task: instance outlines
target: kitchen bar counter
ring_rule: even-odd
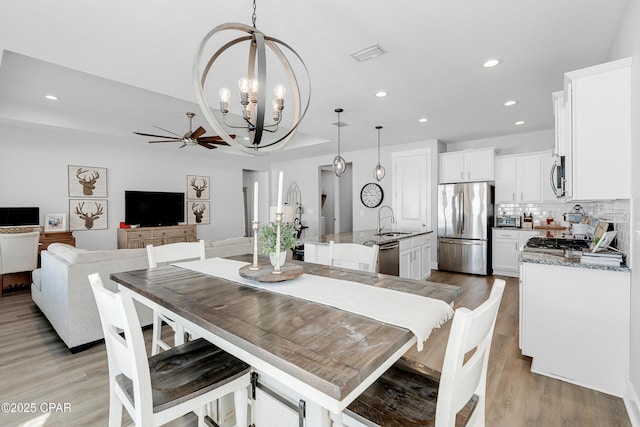
[[[349,232],[330,234],[326,234],[319,236],[306,237],[300,240],[304,243],[319,244],[328,244],[332,240],[337,243],[353,243],[367,245],[374,245],[372,244],[382,245],[388,243],[396,242],[403,239],[414,237],[420,235],[433,233],[433,230],[419,229],[389,228],[391,229],[383,229],[380,234],[375,230],[364,230]]]
[[[597,264],[589,264],[581,263],[579,258],[568,258],[559,254],[540,252],[529,252],[525,250],[520,252],[519,262],[571,267],[589,269],[625,272],[631,272],[630,268],[626,266],[616,266]]]

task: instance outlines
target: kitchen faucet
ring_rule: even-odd
[[[383,205],[378,209],[377,220],[377,232],[380,233],[383,227],[381,227],[380,222],[381,224],[381,219],[389,218],[390,216],[391,220],[391,224],[395,223],[394,214],[394,213],[391,207],[387,205]],[[390,215],[383,217],[381,217],[381,211],[385,208],[387,208],[391,213]]]

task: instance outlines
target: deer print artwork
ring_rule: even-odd
[[[76,172],[76,177],[78,178],[78,182],[82,185],[83,191],[83,195],[89,195],[87,196],[93,195],[93,191],[95,187],[96,182],[100,176],[97,171],[92,171],[90,175],[88,175],[88,170],[86,169],[78,168]]]
[[[195,222],[198,224],[202,223],[203,217],[204,214],[206,210],[206,206],[202,203],[194,203],[192,206],[192,211],[195,217]]]
[[[196,177],[191,178],[191,186],[195,191],[196,196],[199,200],[202,196],[203,192],[207,187],[207,181],[205,178],[201,178],[202,185],[198,185],[196,181]]]
[[[95,201],[95,211],[84,212],[84,202],[81,202],[76,206],[75,213],[80,219],[84,220],[84,222],[86,229],[91,229],[94,225],[94,221],[98,219],[103,214],[103,210],[102,205]]]
[[[69,197],[98,198],[107,198],[107,169],[99,167],[68,165]]]
[[[69,199],[70,227],[71,230],[98,230],[107,228],[107,200],[75,199]]]

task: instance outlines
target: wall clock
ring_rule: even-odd
[[[366,207],[373,208],[378,207],[382,203],[383,197],[383,191],[379,184],[373,183],[366,183],[362,188],[360,194],[361,201]]]

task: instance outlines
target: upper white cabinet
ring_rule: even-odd
[[[512,156],[500,156],[495,158],[495,197],[496,203],[529,203],[542,201],[542,188],[543,180],[542,159],[543,157],[541,153]]]
[[[493,148],[487,148],[444,153],[440,154],[439,159],[439,167],[440,183],[470,182],[473,181],[494,181],[494,157],[495,153]]]
[[[565,74],[565,89],[564,98],[566,111],[571,122],[567,129],[568,137],[571,142],[572,199],[579,200],[626,199],[631,197],[631,163],[630,159],[631,143],[631,59],[627,58]]]

